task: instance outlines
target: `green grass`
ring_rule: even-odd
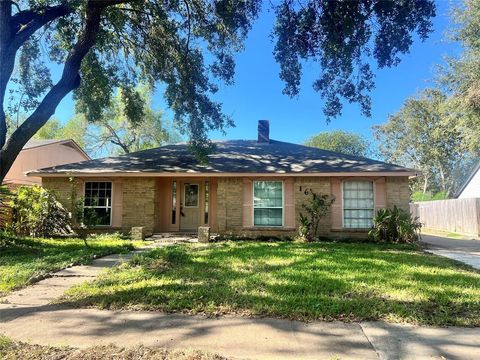
[[[89,247],[85,246],[83,240],[76,238],[61,239],[25,238],[8,238],[5,242],[5,235],[0,235],[4,237],[4,241],[0,241],[0,273],[0,297],[16,289],[29,284],[51,272],[67,267],[73,264],[88,264],[94,257],[115,253],[124,253],[133,249],[134,245],[130,240],[125,240],[116,235],[108,235],[100,236],[88,240]]]
[[[131,262],[105,272],[93,283],[80,285],[69,290],[62,301],[79,306],[92,306],[115,309],[144,309],[171,312],[203,313],[211,315],[232,314],[281,317],[307,321],[316,319],[349,321],[382,319],[387,321],[439,325],[480,326],[480,273],[450,260],[421,252],[415,245],[390,245],[331,243],[282,243],[228,242],[205,245],[185,245],[157,249],[133,258]]]

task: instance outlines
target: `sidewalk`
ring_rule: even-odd
[[[113,343],[123,347],[141,343],[148,346],[185,349],[198,349],[238,358],[277,359],[329,359],[337,357],[344,359],[408,359],[437,358],[480,359],[480,328],[439,328],[410,326],[377,322],[348,323],[336,322],[314,322],[306,324],[301,322],[266,318],[223,317],[219,318],[150,312],[121,311],[117,312],[93,309],[76,309],[48,304],[71,286],[93,278],[106,267],[112,266],[128,256],[112,255],[96,260],[91,266],[76,266],[59,272],[53,277],[2,298],[0,306],[0,333],[17,340],[46,345],[68,345],[74,347],[87,347],[95,345]]]

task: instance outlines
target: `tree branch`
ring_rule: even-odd
[[[53,114],[57,106],[63,98],[80,84],[80,77],[79,73],[82,60],[95,43],[95,39],[100,26],[101,15],[103,8],[96,5],[96,1],[92,1],[88,4],[95,3],[95,6],[87,6],[86,17],[84,29],[77,42],[70,52],[65,63],[61,79],[50,90],[46,95],[38,107],[12,135],[0,151],[0,179],[3,179],[18,154],[26,143],[48,120]]]
[[[3,106],[5,95],[7,82],[10,77],[13,70],[14,59],[7,57],[9,43],[12,35],[12,30],[10,25],[12,10],[12,5],[10,1],[4,0],[0,0],[0,148],[5,144],[7,127],[6,126],[6,117]]]
[[[52,7],[47,7],[36,10],[27,10],[19,12],[12,17],[12,25],[15,31],[15,35],[11,45],[11,50],[15,51],[19,49],[23,44],[29,38],[39,29],[48,23],[58,18],[65,16],[73,11],[68,5],[59,5]]]

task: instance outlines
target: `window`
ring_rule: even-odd
[[[176,224],[176,205],[177,187],[177,182],[174,180],[172,184],[172,215],[171,222],[172,224]]]
[[[369,181],[345,181],[343,184],[343,205],[344,227],[349,228],[364,229],[372,227],[373,223],[374,209],[374,197],[373,182]]]
[[[194,208],[198,207],[199,203],[199,185],[197,184],[192,184],[186,183],[184,186],[184,203],[186,208]]]
[[[84,223],[87,225],[91,225],[96,226],[100,225],[111,226],[112,194],[112,182],[85,182],[84,211]]]
[[[209,220],[209,181],[205,181],[205,200],[204,219],[204,224],[208,224]]]
[[[280,181],[255,181],[254,184],[253,194],[254,226],[283,226],[283,183]]]

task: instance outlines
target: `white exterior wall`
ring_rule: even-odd
[[[480,198],[480,169],[478,169],[476,173],[472,178],[465,188],[460,194],[457,198]]]

